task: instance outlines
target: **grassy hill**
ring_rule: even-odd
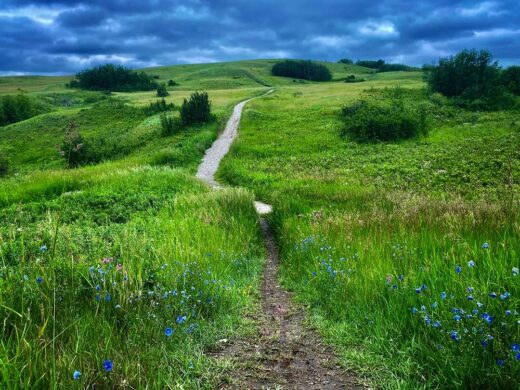
[[[0,180],[0,323],[0,388],[123,387],[213,388],[228,380],[233,367],[210,356],[219,340],[258,334],[250,314],[257,310],[260,272],[265,254],[252,199],[260,199],[275,205],[271,220],[281,252],[281,280],[308,309],[309,319],[341,356],[341,363],[367,377],[373,384],[388,388],[515,388],[520,369],[513,347],[520,339],[518,271],[519,239],[520,133],[518,111],[476,112],[460,109],[425,93],[421,72],[378,72],[352,65],[325,63],[333,73],[333,82],[321,83],[270,76],[273,59],[210,64],[182,65],[144,69],[160,82],[177,81],[166,100],[178,106],[194,91],[208,90],[216,120],[204,125],[187,127],[172,136],[161,136],[159,115],[146,115],[141,108],[157,100],[154,91],[106,94],[65,89],[69,77],[0,77],[0,94],[15,93],[20,89],[46,104],[44,114],[0,128],[0,153],[8,156],[10,173]],[[397,142],[362,144],[342,137],[341,106],[363,98],[388,103],[399,85],[405,104],[427,109],[432,126],[428,137]],[[219,170],[220,181],[239,187],[212,192],[192,176],[204,153],[222,129],[236,102],[264,93],[272,85],[276,92],[246,105],[239,136]],[[95,145],[98,159],[88,166],[68,170],[57,149],[69,122],[74,120],[85,139]],[[343,79],[352,74],[366,79],[362,83],[344,83]],[[114,363],[111,373],[102,369],[106,358]],[[79,381],[72,379],[74,370],[82,372]]]

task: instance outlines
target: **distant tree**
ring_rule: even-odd
[[[353,61],[351,59],[345,58],[343,58],[339,60],[338,63],[345,64],[353,64]]]
[[[83,161],[86,155],[86,149],[83,137],[80,134],[77,129],[77,126],[75,122],[70,122],[67,127],[63,141],[60,147],[60,154],[65,160],[69,168],[80,166]]]
[[[483,50],[464,50],[455,55],[445,58],[441,58],[436,66],[431,67],[426,76],[430,89],[434,92],[438,92],[450,98],[454,98],[461,105],[479,109],[493,109],[504,108],[512,104],[512,100],[501,80],[501,72],[497,62],[493,58],[490,52]]]
[[[373,69],[378,69],[385,65],[385,61],[381,59],[377,60],[358,60],[356,63],[356,65]]]
[[[329,81],[332,79],[332,75],[329,69],[324,65],[310,61],[292,60],[285,60],[274,65],[272,69],[272,74],[275,76],[289,77],[314,81]]]
[[[117,66],[113,64],[106,64],[89,69],[84,70],[76,74],[74,79],[68,85],[69,87],[82,89],[107,91],[128,92],[142,90],[152,90],[157,88],[157,84],[152,77],[143,72],[136,72],[123,66]]]
[[[188,126],[194,124],[204,123],[209,121],[212,119],[211,110],[211,103],[208,96],[209,95],[205,92],[202,93],[196,92],[191,95],[189,100],[184,99],[184,101],[180,109],[181,122],[184,126]]]
[[[157,91],[156,93],[157,97],[164,97],[169,96],[169,92],[167,91],[166,86],[164,83],[161,84],[157,86]]]
[[[178,85],[175,81],[170,79],[169,81],[168,79],[168,86],[174,86]]]
[[[2,126],[27,119],[37,114],[36,108],[30,98],[25,93],[20,93],[16,95],[7,95],[0,97],[0,126]]]
[[[510,66],[502,72],[501,77],[501,82],[504,87],[511,93],[515,95],[520,95],[520,66]]]

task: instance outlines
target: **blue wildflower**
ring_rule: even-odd
[[[313,270],[312,275],[314,278],[317,274],[317,272],[315,271],[314,272]]]
[[[392,287],[394,290],[398,288],[399,287],[395,284],[393,284]]]
[[[398,278],[401,283],[404,279],[404,275],[399,275]]]
[[[468,265],[471,269],[472,268],[475,266],[475,262],[472,260],[471,259],[468,263]]]
[[[506,291],[506,292],[500,295],[500,299],[503,300],[504,300],[510,297],[510,293]]]
[[[96,301],[99,301],[100,299],[100,295],[98,294],[97,293],[95,297]]]
[[[79,380],[81,376],[81,372],[79,370],[75,370],[73,373],[73,379],[75,380]]]
[[[426,308],[423,304],[420,309],[422,310],[420,311],[426,311]]]
[[[516,355],[516,359],[520,361],[520,352]]]
[[[475,298],[471,295],[469,295],[468,298],[469,301],[473,301],[474,299]]]
[[[520,345],[517,343],[513,343],[511,349],[516,352],[520,351]]]
[[[48,249],[46,245],[42,245],[40,248],[40,251],[43,253],[45,253],[47,250]]]
[[[421,287],[421,290],[425,291],[427,288],[427,287],[424,283]]]
[[[186,320],[186,316],[178,316],[176,319],[176,323],[179,324],[181,324],[185,322]]]
[[[427,326],[428,325],[429,326],[431,322],[431,320],[429,316],[427,314],[425,317],[424,315],[424,319]]]
[[[421,293],[421,288],[416,288],[415,291],[417,294]]]
[[[164,332],[167,337],[170,337],[173,333],[173,329],[170,327],[166,327],[168,328],[165,328]]]
[[[446,292],[442,292],[441,295],[441,299],[444,300],[445,300],[447,295],[446,296]]]
[[[436,321],[433,323],[433,327],[435,328],[439,328],[441,325],[442,324],[438,321]]]
[[[519,268],[515,267],[513,267],[512,270],[512,275],[514,276],[518,276],[519,274]]]
[[[462,270],[460,266],[458,264],[455,268],[456,273],[459,274],[460,274]]]
[[[433,302],[435,303],[432,303],[431,307],[432,305],[432,309],[433,307],[434,309],[438,307],[438,303],[437,302]]]
[[[497,295],[495,292],[491,292],[490,295],[491,298],[494,299],[498,296]]]
[[[473,315],[477,315],[478,314],[478,310],[477,309],[473,309],[472,312]]]
[[[506,311],[505,309],[505,315],[511,315],[512,314],[511,310],[507,309]]]
[[[109,293],[107,292],[105,297],[105,301],[111,301],[111,297]]]
[[[457,314],[454,316],[454,320],[457,321],[457,322],[461,320],[461,319],[460,315]]]
[[[95,290],[98,291],[100,291],[101,288],[99,284],[95,286]]]
[[[486,242],[485,241],[482,245],[483,250],[484,249],[488,249],[489,248],[489,244]]]
[[[497,365],[502,366],[504,365],[504,360],[500,359],[497,359],[496,361]]]
[[[110,359],[106,359],[103,363],[103,367],[106,372],[111,372],[113,369],[113,363]]]
[[[450,338],[455,341],[459,341],[460,340],[460,336],[458,332],[454,330],[453,329],[450,333]]]
[[[42,277],[38,277],[36,280],[37,283],[40,284],[43,282],[43,278]]]
[[[412,313],[415,314],[417,313],[417,310],[414,306],[411,310]]]
[[[470,286],[466,288],[467,292],[472,293],[474,291],[473,287]]]

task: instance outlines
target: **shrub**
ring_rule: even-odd
[[[200,93],[196,92],[191,95],[189,100],[184,99],[183,103],[180,110],[181,117],[181,121],[184,126],[188,126],[194,124],[204,123],[209,121],[212,119],[211,110],[211,103],[209,100],[208,94],[206,92]]]
[[[149,116],[154,115],[158,113],[169,111],[173,111],[175,107],[173,103],[166,103],[165,99],[163,97],[162,99],[155,102],[150,103],[149,105],[143,108],[145,115]]]
[[[351,59],[345,58],[343,58],[339,60],[338,63],[345,64],[353,64],[353,61]]]
[[[459,106],[475,109],[491,109],[506,108],[513,104],[512,98],[502,84],[500,78],[501,74],[497,62],[493,60],[491,53],[484,50],[465,50],[453,56],[440,59],[437,65],[429,67],[426,78],[431,91],[440,93],[454,100]]]
[[[136,72],[123,66],[116,66],[112,64],[107,64],[95,67],[90,69],[84,70],[76,74],[74,79],[68,85],[69,87],[82,89],[93,90],[109,91],[126,92],[142,90],[152,90],[157,88],[157,84],[152,77],[143,72]]]
[[[168,80],[168,86],[175,86],[179,84],[173,80],[169,79],[171,80]]]
[[[275,76],[289,77],[314,81],[329,81],[332,79],[332,75],[329,69],[325,66],[311,61],[291,60],[285,60],[274,65],[272,69],[272,74]]]
[[[402,71],[412,71],[417,69],[404,64],[400,64],[396,63],[392,64],[385,63],[385,61],[381,59],[377,60],[357,60],[356,65],[365,67],[377,70],[379,72]]]
[[[7,159],[4,155],[0,153],[0,177],[7,175],[9,168],[9,164]]]
[[[345,78],[345,82],[348,83],[362,82],[366,80],[362,78],[356,78],[356,76],[354,75],[350,75]]]
[[[341,113],[345,123],[345,126],[342,131],[342,136],[347,136],[356,141],[361,142],[375,142],[379,141],[386,142],[414,138],[428,134],[428,129],[426,111],[414,109],[405,106],[401,99],[394,99],[389,107],[363,100],[357,101],[351,105],[343,107]]]
[[[166,113],[162,113],[160,117],[161,127],[161,132],[162,136],[167,136],[172,135],[175,131],[175,121],[173,115],[170,115]]]
[[[356,63],[356,65],[373,69],[378,69],[384,65],[385,63],[385,61],[381,59],[377,60],[358,60]]]
[[[164,83],[157,86],[157,91],[156,93],[157,97],[164,97],[169,96],[169,93],[166,88],[166,86]]]
[[[66,130],[65,136],[61,146],[60,147],[60,154],[65,160],[69,168],[76,167],[80,165],[85,160],[86,154],[86,149],[83,137],[78,132],[76,123],[70,122]]]
[[[7,95],[0,97],[0,126],[3,126],[30,118],[38,113],[36,107],[28,96],[23,93],[19,93],[18,95]]]
[[[520,95],[520,66],[511,66],[503,71],[501,75],[501,84],[511,93],[515,95]]]

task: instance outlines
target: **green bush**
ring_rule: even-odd
[[[339,60],[338,63],[345,64],[353,64],[353,61],[351,59],[345,58],[343,58]]]
[[[412,71],[417,69],[404,64],[396,64],[398,63],[393,64],[385,63],[385,61],[381,59],[377,60],[378,61],[372,60],[357,60],[356,65],[365,67],[377,70],[379,72],[403,71]]]
[[[143,90],[145,91],[152,90],[157,88],[157,84],[152,77],[143,72],[136,72],[123,66],[116,66],[112,64],[107,64],[95,67],[90,69],[84,70],[76,74],[74,79],[68,85],[69,87],[82,89],[108,91],[127,92]]]
[[[161,127],[162,130],[161,133],[163,136],[167,136],[172,135],[175,131],[176,127],[175,125],[175,121],[173,115],[170,115],[166,113],[162,113],[160,117]]]
[[[428,135],[428,124],[426,110],[416,109],[408,107],[398,98],[393,98],[391,105],[386,105],[378,104],[364,100],[357,101],[350,105],[342,107],[341,114],[345,124],[341,134],[350,138],[358,142],[389,142],[413,138]]]
[[[501,75],[501,82],[504,87],[511,93],[518,96],[520,95],[520,66],[511,66],[503,71]]]
[[[68,126],[61,146],[60,147],[60,154],[65,160],[68,167],[71,168],[76,167],[82,164],[85,160],[87,149],[83,138],[79,132],[78,132],[76,123],[70,122]]]
[[[179,84],[173,80],[169,79],[171,80],[168,80],[168,86],[175,86]]]
[[[501,72],[497,62],[493,58],[489,51],[465,50],[453,56],[440,59],[438,64],[427,68],[426,79],[432,92],[440,93],[452,99],[459,106],[479,110],[507,108],[513,105],[514,101],[501,82]]]
[[[0,177],[7,175],[9,168],[9,164],[7,159],[4,155],[0,153]]]
[[[157,86],[157,91],[156,93],[157,97],[164,97],[169,96],[169,93],[166,88],[166,86],[164,83]]]
[[[166,103],[165,99],[163,97],[162,99],[155,102],[150,103],[149,105],[143,108],[145,115],[149,116],[154,115],[158,113],[169,111],[174,111],[175,107],[173,103]]]
[[[362,78],[356,78],[356,76],[354,75],[350,75],[346,77],[345,80],[346,83],[351,83],[362,82],[366,80]]]
[[[38,114],[38,109],[30,98],[22,92],[16,95],[7,95],[0,97],[0,126],[4,126],[13,123],[27,119]]]
[[[211,103],[208,96],[207,92],[198,93],[200,92],[196,92],[191,95],[189,100],[184,99],[183,103],[180,110],[181,118],[182,125],[187,126],[194,124],[197,124],[209,122],[212,118],[211,111]]]
[[[275,76],[289,77],[314,81],[329,81],[332,79],[332,75],[329,69],[324,65],[310,61],[292,60],[285,60],[274,65],[272,69],[272,74]]]

